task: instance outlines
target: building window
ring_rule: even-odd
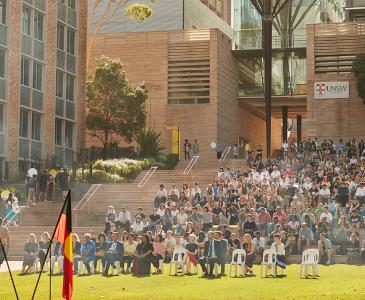
[[[32,115],[32,140],[40,141],[41,139],[41,115],[33,112]]]
[[[69,148],[73,148],[73,123],[66,121],[65,132],[65,139],[66,147]]]
[[[4,105],[2,104],[0,104],[0,133],[3,133],[4,131],[4,127],[3,129],[4,123]]]
[[[23,7],[22,20],[22,30],[23,34],[30,35],[31,33],[31,12],[29,8]]]
[[[76,1],[74,0],[68,0],[68,6],[73,9],[77,8],[76,7]]]
[[[1,49],[0,50],[0,78],[5,78],[5,50]]]
[[[70,29],[67,29],[67,53],[74,55],[75,53],[75,31]]]
[[[39,63],[33,62],[33,88],[38,90],[42,90],[42,65]]]
[[[0,24],[6,25],[6,0],[0,0]]]
[[[61,119],[55,119],[55,145],[60,146],[62,146],[62,125],[63,123]]]
[[[63,73],[61,71],[57,70],[56,73],[56,96],[62,98],[63,96]]]
[[[35,12],[34,15],[34,37],[39,40],[42,41],[43,41],[43,15],[37,12]]]
[[[70,101],[74,101],[74,83],[75,79],[73,75],[67,74],[66,79],[66,99]]]
[[[24,110],[21,109],[20,112],[20,131],[19,133],[20,137],[27,138],[28,138],[28,111]]]
[[[57,26],[57,48],[60,50],[64,50],[64,30],[65,30],[64,26],[58,23]]]
[[[21,63],[21,84],[26,85],[24,86],[29,86],[29,81],[30,65],[30,61],[28,59],[24,58],[22,58]]]

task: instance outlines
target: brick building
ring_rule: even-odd
[[[72,164],[79,149],[84,143],[85,91],[85,67],[87,20],[87,1],[65,0],[52,1],[40,0],[0,0],[0,178],[17,176],[33,164],[41,162],[60,166]]]

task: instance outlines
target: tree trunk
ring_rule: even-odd
[[[109,130],[105,130],[104,132],[105,136],[104,134],[103,152],[103,160],[106,160],[107,158],[108,145],[109,141]]]

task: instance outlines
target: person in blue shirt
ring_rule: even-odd
[[[117,261],[121,262],[123,258],[124,248],[124,247],[123,243],[118,241],[118,234],[119,233],[115,232],[112,235],[112,240],[109,244],[107,250],[105,254],[105,262],[106,260],[103,276],[108,276],[108,274],[110,266],[114,267],[115,269],[115,262]]]
[[[88,233],[87,232],[84,236],[84,242],[82,245],[81,255],[81,259],[87,270],[88,275],[91,275],[90,262],[92,262],[95,260],[96,254],[96,250],[94,241],[91,240],[91,235]]]

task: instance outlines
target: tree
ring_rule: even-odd
[[[156,157],[164,148],[161,144],[161,133],[157,132],[155,129],[149,128],[151,129],[141,131],[137,133],[136,138],[138,154],[139,156],[144,158],[149,157]]]
[[[90,76],[87,85],[87,105],[88,113],[86,119],[86,125],[90,132],[90,135],[98,139],[102,143],[104,151],[104,159],[106,158],[109,143],[113,135],[117,135],[123,137],[126,142],[131,142],[140,131],[145,127],[146,117],[144,106],[147,96],[147,92],[143,84],[136,86],[131,85],[128,81],[126,74],[123,70],[123,66],[119,59],[113,59],[103,56],[97,60],[95,74]]]
[[[353,64],[353,72],[357,80],[357,87],[359,96],[364,100],[364,105],[365,103],[365,58],[365,54],[358,54]]]
[[[137,3],[131,4],[131,0],[93,0],[93,3],[89,5],[91,13],[89,14],[88,21],[88,35],[87,58],[87,67],[88,67],[90,58],[90,54],[96,35],[102,32],[102,30],[106,24],[112,20],[116,15],[124,10],[129,19],[143,21],[150,17],[152,15],[152,11],[151,6],[141,3]],[[102,7],[103,4],[105,7],[104,11],[102,12],[101,16],[96,16],[97,9]],[[159,0],[150,0],[150,3],[153,4]]]

